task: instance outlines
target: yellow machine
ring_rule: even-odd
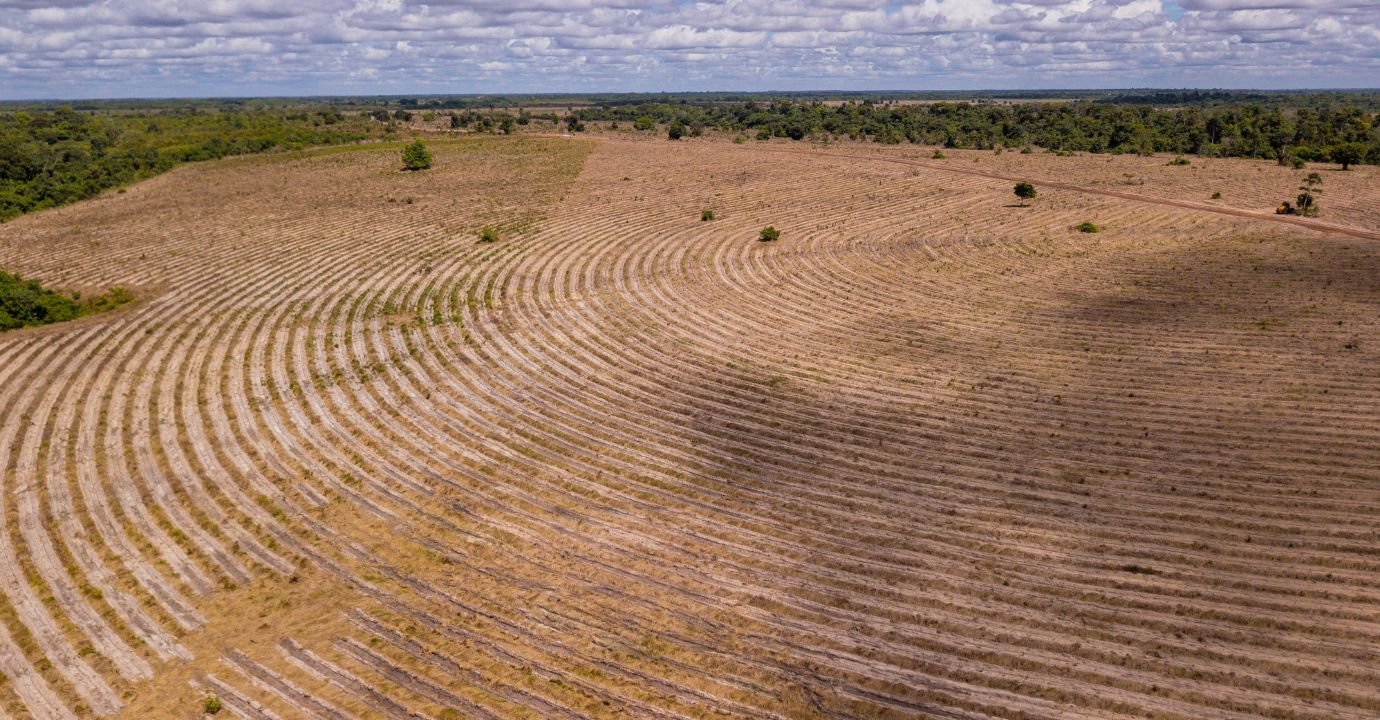
[[[1296,209],[1287,201],[1283,201],[1275,210],[1275,214],[1288,215],[1296,214]]]

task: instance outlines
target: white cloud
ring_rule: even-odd
[[[597,90],[1129,86],[1282,86],[1312,83],[1322,76],[1333,86],[1373,85],[1380,72],[1380,17],[1376,0],[825,0],[734,0],[683,2],[660,0],[295,0],[8,0],[0,17],[0,97],[119,95],[470,92]]]

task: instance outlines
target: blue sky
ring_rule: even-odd
[[[943,89],[1169,87],[1263,88],[1380,86],[1380,0],[929,0],[898,3],[890,0],[731,0],[727,2],[550,0],[200,0],[0,0],[0,99],[353,94],[834,89]]]

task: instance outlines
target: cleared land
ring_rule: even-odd
[[[401,174],[397,147],[189,166],[113,195],[0,226],[0,265],[60,286],[143,288],[140,304],[111,316],[0,335],[0,664],[0,717],[200,717],[207,694],[238,718],[515,717],[1374,718],[1380,711],[1380,312],[1380,244],[1347,234],[1039,185],[1042,177],[1080,185],[1141,173],[1144,186],[1115,188],[1154,197],[1211,194],[1250,208],[1264,163],[1212,161],[1213,184],[1156,160],[987,155],[900,163],[916,150],[685,142],[516,138],[434,144],[435,170]],[[1374,230],[1380,178],[1370,169],[1328,175],[1323,221]],[[1010,182],[943,167],[1027,176],[1042,190],[1033,208],[1014,208]],[[475,243],[481,225],[503,227],[501,243]],[[783,230],[779,243],[754,241],[766,224]],[[1075,232],[1088,219],[1105,232]]]

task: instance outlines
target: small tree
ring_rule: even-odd
[[[778,240],[781,232],[772,226],[766,226],[759,233],[758,240],[762,242],[773,242]]]
[[[707,209],[702,211],[701,216],[701,221],[713,221],[715,218],[715,211]]]
[[[1322,194],[1322,177],[1314,171],[1306,177],[1304,184],[1299,187],[1300,193],[1296,199],[1297,212],[1301,215],[1308,216],[1316,216],[1319,211],[1315,196]]]
[[[1367,151],[1363,144],[1354,142],[1335,145],[1328,149],[1328,155],[1331,161],[1340,164],[1343,171],[1349,170],[1350,165],[1362,162]]]
[[[1024,207],[1027,200],[1033,199],[1037,196],[1037,192],[1034,186],[1028,182],[1019,182],[1014,187],[1014,193],[1020,201],[1020,205]]]
[[[671,140],[679,140],[684,136],[686,128],[680,121],[673,121],[668,128],[668,138]]]
[[[402,157],[405,170],[411,171],[415,171],[427,169],[432,166],[432,156],[420,139],[415,140],[403,150]]]

